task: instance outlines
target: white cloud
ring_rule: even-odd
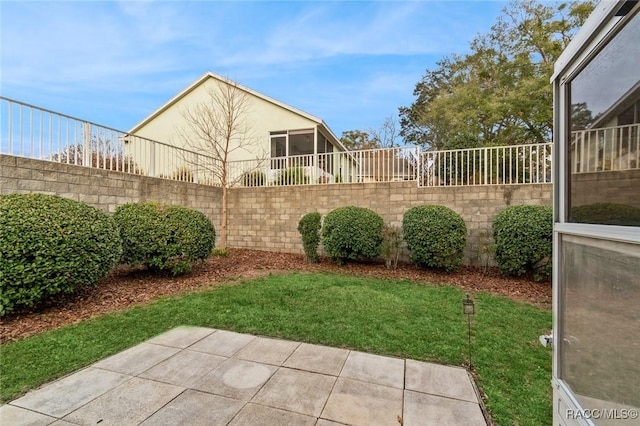
[[[78,85],[111,88],[120,84],[128,85],[132,77],[140,78],[158,73],[174,71],[185,68],[180,62],[180,52],[163,53],[163,47],[182,38],[177,28],[181,21],[169,8],[162,5],[153,14],[141,15],[129,8],[127,14],[117,13],[117,9],[101,3],[38,3],[36,8],[33,3],[25,5],[9,17],[5,7],[2,24],[3,48],[2,57],[3,79],[5,83],[26,87],[36,84],[49,86],[53,89],[61,90],[65,87],[72,91]]]
[[[264,23],[269,30],[263,40],[257,44],[228,57],[222,61],[225,66],[248,64],[279,64],[313,60],[341,55],[410,55],[443,54],[464,49],[477,32],[468,22],[461,22],[463,16],[468,15],[468,8],[472,3],[457,2],[455,7],[449,2],[377,2],[367,4],[355,3],[314,3],[296,16],[287,16],[274,24]]]
[[[241,83],[324,118],[335,111],[337,116],[361,112],[383,118],[397,109],[398,102],[407,103],[400,95],[409,96],[430,58],[464,50],[475,33],[488,29],[500,4],[464,2],[205,2],[145,1],[108,2],[3,2],[0,21],[2,85],[3,95],[22,99],[20,94],[42,95],[41,99],[58,99],[60,111],[65,112],[65,102],[82,102],[83,107],[92,99],[107,110],[109,104],[122,111],[129,109],[133,116],[127,124],[139,121],[143,110],[152,111],[208,70],[225,75]],[[38,103],[37,97],[22,100]],[[375,113],[374,108],[384,109],[384,113]]]
[[[207,69],[244,69],[248,67],[285,66],[302,66],[306,62],[347,55],[414,55],[445,53],[464,47],[473,35],[468,27],[457,23],[464,11],[443,2],[322,2],[289,4],[255,3],[220,3],[144,1],[120,1],[113,3],[75,3],[64,2],[14,3],[3,6],[2,29],[3,46],[2,57],[3,79],[6,83],[26,86],[40,82],[62,87],[80,84],[115,86],[134,78],[142,80],[153,75],[188,71],[200,65],[199,75]]]

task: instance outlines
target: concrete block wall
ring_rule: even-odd
[[[320,185],[281,187],[233,188],[229,192],[228,246],[233,247],[297,253],[304,253],[297,228],[298,221],[305,213],[317,211],[324,215],[335,208],[350,205],[370,208],[382,216],[387,224],[401,226],[403,214],[411,207],[424,204],[438,204],[446,206],[461,214],[468,227],[467,263],[476,264],[480,262],[481,246],[490,242],[491,223],[496,214],[509,205],[527,204],[552,205],[552,184],[418,188],[415,182],[381,183]],[[220,226],[221,194],[219,188],[184,182],[180,182],[4,155],[0,155],[0,193],[35,192],[55,194],[82,201],[108,212],[113,212],[117,206],[128,202],[151,201],[182,205],[200,210],[210,218],[219,232]]]
[[[282,187],[238,188],[229,192],[229,245],[233,247],[254,248],[277,251],[304,253],[297,227],[299,219],[306,213],[317,211],[324,215],[335,208],[350,205],[369,208],[381,215],[387,224],[401,226],[403,215],[409,208],[424,204],[437,204],[447,206],[461,215],[467,224],[468,232],[468,243],[465,255],[466,263],[480,264],[481,246],[491,242],[491,223],[496,214],[508,206],[521,204],[552,205],[552,184],[418,188],[415,182],[379,183],[322,185]]]
[[[0,194],[21,193],[42,193],[58,195],[86,203],[107,212],[114,212],[117,206],[131,202],[159,201],[163,203],[187,206],[203,212],[212,220],[217,231],[219,229],[220,205],[220,189],[186,182],[179,182],[124,173],[4,155],[0,155]]]
[[[636,207],[640,207],[640,170],[629,170],[625,171],[610,171],[589,173],[573,174],[572,176],[571,197],[573,206],[579,206],[597,203],[615,203],[632,205]]]

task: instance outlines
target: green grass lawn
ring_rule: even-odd
[[[1,398],[4,403],[28,390],[179,325],[205,326],[353,349],[374,353],[460,366],[468,361],[467,317],[462,314],[463,291],[447,286],[428,286],[407,281],[371,279],[332,274],[294,273],[263,278],[175,297],[166,297],[147,305],[108,315],[3,345],[0,358]],[[537,337],[551,329],[551,315],[549,311],[487,294],[475,294],[476,314],[473,320],[473,362],[479,386],[492,417],[499,425],[535,425],[552,424],[551,388],[551,351],[538,343]]]

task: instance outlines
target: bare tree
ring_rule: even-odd
[[[377,147],[384,148],[391,148],[398,145],[397,140],[400,135],[397,131],[396,121],[393,116],[387,116],[384,120],[380,128],[376,129],[371,128],[368,132],[376,143]]]
[[[54,162],[85,166],[96,168],[135,174],[144,174],[143,170],[139,166],[132,157],[125,154],[121,143],[114,143],[111,139],[107,139],[91,136],[90,142],[86,143],[81,142],[68,145],[55,152],[49,156],[49,160]]]
[[[223,250],[227,245],[228,199],[228,189],[247,177],[264,164],[266,157],[265,141],[259,140],[253,133],[250,119],[250,98],[247,92],[243,90],[234,82],[228,80],[206,88],[207,99],[181,113],[186,123],[184,128],[177,130],[184,147],[193,153],[183,153],[183,161],[198,178],[199,182],[207,181],[220,186],[222,193],[220,240],[219,245]],[[239,151],[250,152],[255,160],[248,162],[243,162],[241,172],[232,161],[238,158],[233,154]]]

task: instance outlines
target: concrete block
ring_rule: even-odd
[[[0,189],[10,191],[14,189],[17,189],[18,184],[18,180],[16,179],[4,176],[0,176]],[[11,192],[6,192],[9,193]]]
[[[50,191],[44,181],[36,180],[31,180],[19,179],[17,182],[17,189],[30,192],[33,191],[43,191],[48,190]]]
[[[46,185],[46,190],[51,191],[58,193],[63,193],[74,192],[76,191],[71,191],[71,188],[69,184],[64,182],[58,182],[47,182]]]
[[[78,200],[85,203],[95,206],[99,204],[99,196],[97,195],[92,195],[84,193],[82,193],[78,195]]]
[[[114,203],[118,206],[131,202],[131,201],[130,197],[122,196],[116,196],[116,203]]]
[[[99,195],[99,200],[100,204],[117,204],[117,201],[116,196],[110,195]]]
[[[13,171],[12,176],[19,179],[24,180],[30,180],[32,175],[32,170],[29,168],[21,167],[17,167],[13,169]]]
[[[17,158],[19,157],[12,156],[10,155],[0,154],[0,165],[3,168],[7,167],[7,168],[16,166]]]
[[[45,180],[45,171],[35,169],[31,171],[31,179],[38,180]]]
[[[79,185],[86,184],[87,180],[85,176],[76,174],[60,173],[55,173],[57,177],[57,181],[60,182],[69,183],[75,185]]]
[[[79,201],[79,195],[78,193],[70,192],[68,193],[60,193],[56,194],[62,197],[67,198],[74,200]]]

